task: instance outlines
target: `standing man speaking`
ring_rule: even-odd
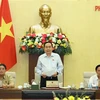
[[[40,87],[46,87],[46,81],[51,80],[58,80],[58,79],[57,75],[61,73],[62,73],[63,67],[63,65],[60,57],[57,53],[53,53],[52,50],[53,50],[53,46],[51,42],[46,42],[44,45],[44,51],[45,53],[39,56],[36,68],[36,72],[41,76]]]

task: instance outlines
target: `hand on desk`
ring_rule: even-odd
[[[14,85],[13,84],[7,85],[8,84],[3,84],[2,87],[5,88],[14,88]]]
[[[8,85],[7,84],[3,84],[2,87],[4,88],[8,88]]]

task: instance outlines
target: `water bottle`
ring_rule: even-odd
[[[92,84],[89,84],[88,87],[90,89],[92,89]]]
[[[82,81],[80,84],[80,89],[84,89],[84,83]]]

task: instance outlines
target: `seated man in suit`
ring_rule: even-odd
[[[53,53],[52,50],[53,50],[53,46],[51,42],[46,42],[44,45],[44,51],[45,53],[39,56],[36,68],[36,72],[41,76],[40,87],[46,87],[46,81],[49,80],[58,80],[57,74],[58,75],[60,73],[62,73],[63,67],[63,65],[60,57],[57,53]]]
[[[13,78],[5,73],[7,68],[6,69],[6,65],[2,64],[0,64],[0,87],[7,88],[14,88],[14,82]]]
[[[96,75],[91,76],[89,80],[88,86],[91,87],[100,87],[100,65],[98,65],[95,67]]]

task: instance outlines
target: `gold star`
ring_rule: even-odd
[[[6,35],[13,37],[14,37],[10,29],[12,25],[12,22],[6,23],[4,19],[2,17],[2,21],[0,29],[1,37],[1,42],[2,42]]]

